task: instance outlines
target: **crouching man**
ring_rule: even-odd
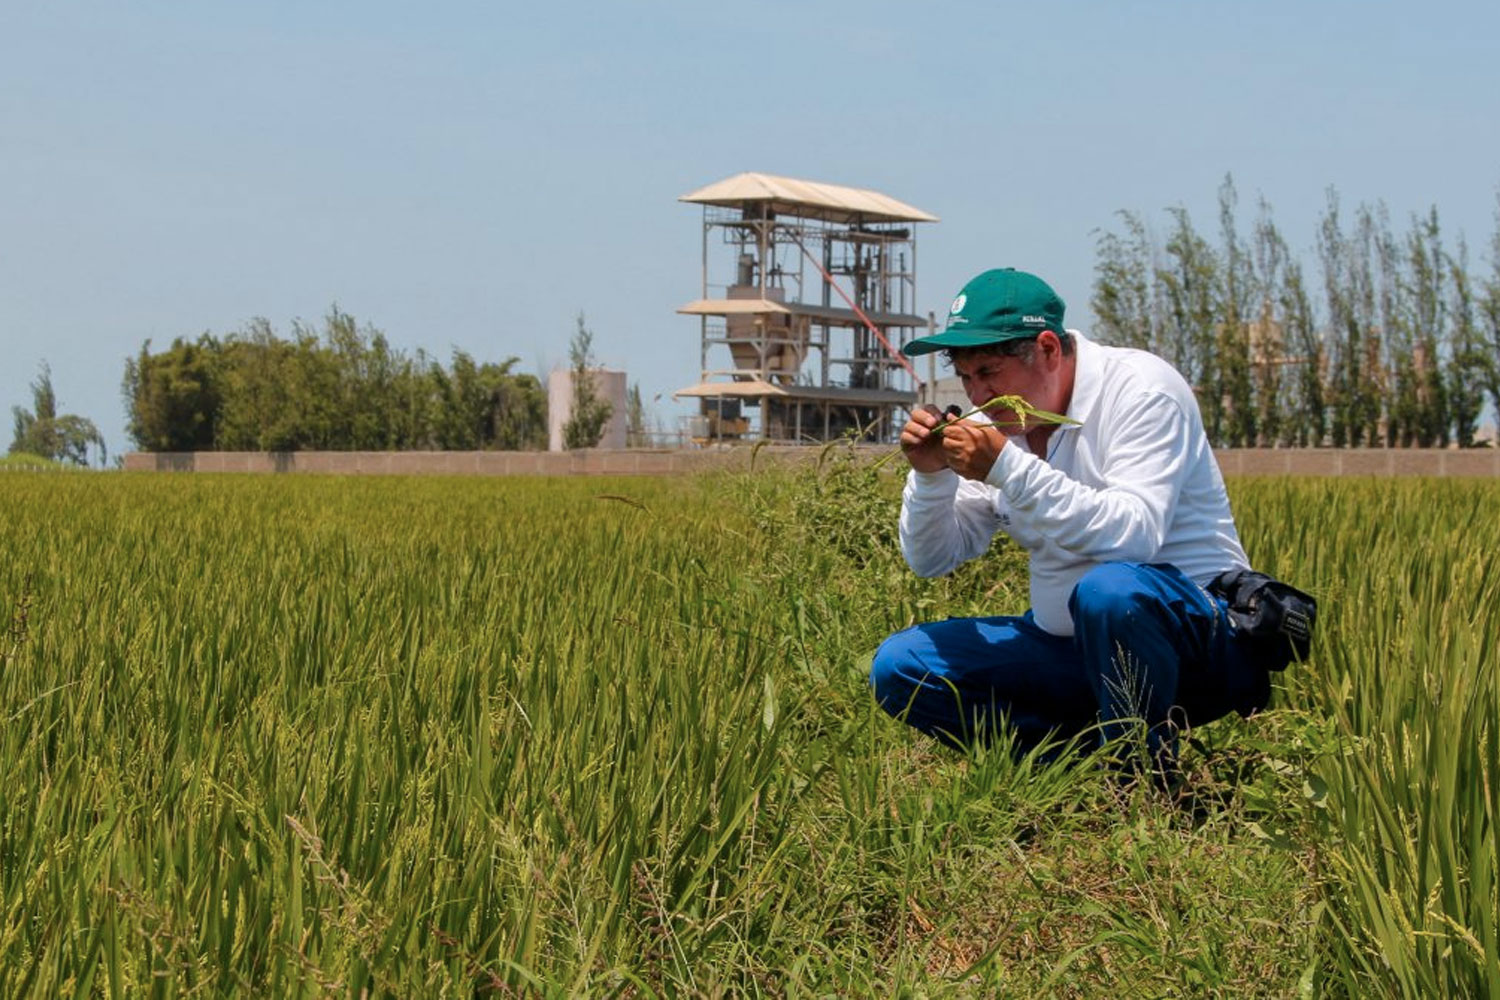
[[[976,408],[998,396],[1022,397],[1030,407],[1071,417],[1066,424],[1025,421],[1003,405],[948,427],[933,406],[916,410],[901,432],[901,444],[911,468],[904,491],[899,533],[905,560],[919,576],[939,576],[984,553],[999,530],[1029,552],[1031,610],[1019,617],[956,618],[913,626],[885,639],[873,659],[870,684],[883,710],[954,746],[992,738],[1006,719],[1014,748],[1023,752],[1050,738],[1068,738],[1093,727],[1106,740],[1144,722],[1150,752],[1169,768],[1179,727],[1264,708],[1269,694],[1268,669],[1282,669],[1290,655],[1249,641],[1233,626],[1223,601],[1204,590],[1220,573],[1249,567],[1195,398],[1184,378],[1164,360],[1143,351],[1103,346],[1063,327],[1064,303],[1044,281],[1023,271],[986,271],[968,283],[953,302],[946,329],[904,347],[911,357],[943,349]]]

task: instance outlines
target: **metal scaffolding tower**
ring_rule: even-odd
[[[916,403],[921,381],[898,349],[932,323],[916,313],[916,223],[939,221],[934,216],[876,192],[747,172],[685,195],[678,200],[703,205],[701,297],[677,310],[701,318],[700,383],[678,391],[675,396],[700,399],[700,416],[693,436],[699,440],[752,439],[816,444],[852,433],[864,440],[890,441],[899,429],[898,414]]]

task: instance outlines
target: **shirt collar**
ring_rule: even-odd
[[[1068,330],[1074,339],[1076,361],[1073,386],[1066,415],[1082,424],[1094,408],[1098,400],[1104,359],[1100,347],[1076,330]],[[1075,424],[1064,424],[1059,430],[1074,430],[1079,426]]]

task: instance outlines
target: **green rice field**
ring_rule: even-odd
[[[1500,682],[1500,484],[1491,481],[1239,480],[1229,483],[1246,548],[1258,566],[1317,594],[1324,612],[1312,660],[1281,675],[1270,711],[1203,727],[1185,740],[1183,793],[1122,786],[1093,765],[1015,761],[1001,748],[948,752],[882,715],[864,688],[869,653],[886,633],[930,616],[1019,612],[1026,602],[1024,558],[1006,546],[944,580],[915,579],[894,545],[900,476],[829,452],[816,470],[748,470],[682,479],[400,479],[0,472],[0,774],[0,996],[500,996],[1478,997],[1500,995]]]

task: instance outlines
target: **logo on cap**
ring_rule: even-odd
[[[950,310],[950,315],[956,315],[960,313],[966,304],[967,299],[965,294],[959,294],[953,301]]]

